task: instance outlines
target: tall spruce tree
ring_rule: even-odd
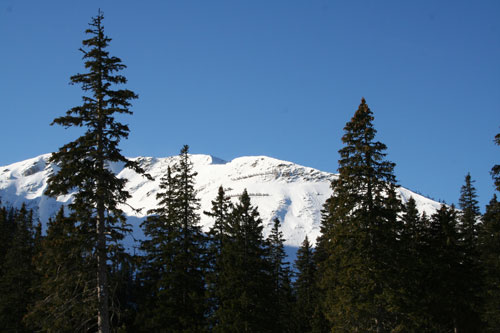
[[[146,331],[193,332],[199,332],[205,329],[206,312],[204,270],[205,266],[205,240],[200,227],[198,214],[199,204],[194,187],[194,179],[196,175],[189,157],[188,146],[184,146],[180,153],[178,162],[173,166],[161,180],[160,191],[157,195],[158,207],[150,212],[151,216],[146,219],[142,225],[146,236],[150,238],[142,241],[142,248],[145,253],[142,276],[143,276],[146,296],[143,300],[139,318],[138,325],[142,322]]]
[[[193,164],[189,156],[189,146],[185,145],[181,150],[179,156],[179,161],[174,167],[174,182],[178,187],[176,193],[176,204],[178,211],[178,226],[180,229],[181,250],[178,254],[178,258],[181,282],[180,288],[178,291],[180,296],[178,305],[185,314],[181,318],[181,323],[195,332],[201,331],[205,326],[205,317],[206,307],[204,295],[205,295],[205,281],[204,281],[206,241],[200,225],[200,217],[197,212],[200,207],[199,199],[196,196],[196,192],[194,188],[196,173],[193,169]]]
[[[52,123],[66,127],[85,127],[85,133],[74,141],[66,144],[50,157],[50,162],[58,166],[58,171],[49,177],[46,194],[54,197],[75,192],[70,208],[75,219],[81,223],[86,223],[93,233],[88,235],[92,240],[96,258],[96,294],[98,301],[98,312],[97,316],[98,332],[110,332],[109,308],[108,261],[109,244],[121,239],[125,230],[125,218],[119,206],[131,196],[124,188],[126,180],[117,177],[109,167],[109,163],[120,162],[139,173],[144,173],[136,162],[127,160],[121,153],[118,145],[121,140],[128,137],[129,127],[116,120],[116,116],[122,114],[130,114],[130,102],[138,96],[128,89],[114,89],[115,85],[125,84],[127,81],[125,77],[116,73],[126,68],[119,58],[109,55],[107,48],[111,39],[104,34],[103,15],[100,10],[97,16],[92,19],[86,32],[91,37],[82,42],[83,59],[87,72],[71,76],[71,83],[80,85],[84,93],[83,104],[72,108],[63,116],[55,119]]]
[[[482,298],[482,309],[481,316],[486,325],[486,331],[491,332],[495,332],[500,326],[500,258],[498,254],[500,253],[500,204],[497,199],[497,195],[495,193],[493,197],[486,207],[486,211],[482,219],[482,224],[479,237],[479,247],[482,270],[484,276]],[[500,191],[500,163],[492,167],[491,174],[497,191]],[[500,132],[494,138],[495,144],[500,146]]]
[[[481,294],[482,298],[481,317],[486,326],[485,329],[486,332],[497,332],[500,325],[500,229],[500,205],[495,194],[486,207],[485,213],[482,219],[482,226],[479,233],[479,239],[478,244],[481,261],[481,270],[483,274],[483,289]]]
[[[400,206],[395,191],[394,163],[385,160],[386,147],[382,142],[374,141],[376,132],[373,126],[373,114],[363,98],[351,121],[344,128],[345,133],[342,139],[344,146],[339,152],[339,177],[333,180],[331,185],[333,193],[325,205],[322,223],[322,234],[318,243],[318,254],[323,253],[323,261],[319,261],[320,285],[324,291],[323,310],[330,323],[332,330],[363,331],[380,331],[389,330],[397,326],[397,316],[391,312],[391,296],[397,276],[393,261],[397,250],[397,214]]]
[[[228,222],[226,239],[221,250],[221,265],[219,269],[219,284],[216,291],[217,298],[221,301],[214,315],[216,324],[213,331],[218,332],[268,332],[272,330],[273,319],[270,307],[269,296],[272,290],[272,281],[270,277],[270,266],[267,257],[267,247],[263,235],[262,221],[256,208],[251,205],[250,197],[245,190],[231,212]]]

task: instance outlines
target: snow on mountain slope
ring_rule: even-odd
[[[227,194],[235,201],[245,188],[250,195],[253,205],[257,206],[264,223],[266,236],[270,230],[272,220],[277,216],[282,222],[282,230],[286,239],[286,246],[299,247],[306,234],[313,242],[319,234],[321,208],[326,199],[331,195],[330,182],[336,175],[265,156],[251,156],[237,158],[229,162],[207,155],[190,155],[195,170],[198,174],[196,181],[197,197],[202,200],[200,210],[202,225],[206,231],[213,221],[201,212],[210,210],[212,200],[216,197],[219,185],[223,186]],[[48,161],[50,154],[46,154],[31,159],[5,166],[0,166],[0,197],[2,203],[18,207],[24,202],[38,213],[40,220],[44,223],[57,212],[60,206],[71,202],[71,195],[50,198],[44,195],[47,178],[54,168]],[[156,207],[156,195],[161,177],[166,173],[168,165],[174,163],[178,157],[163,158],[143,157],[133,158],[156,180],[150,181],[119,164],[113,164],[109,166],[119,177],[128,178],[127,189],[133,197],[127,203],[132,207],[124,206],[123,208],[133,226],[135,237],[142,237],[139,225],[147,210]],[[404,202],[413,196],[419,209],[431,215],[441,204],[401,187],[398,192]],[[139,214],[131,208],[143,208]]]

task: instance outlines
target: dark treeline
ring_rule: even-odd
[[[117,144],[129,134],[128,126],[115,121],[116,113],[130,114],[130,100],[138,98],[132,91],[112,88],[127,81],[118,72],[125,67],[119,58],[110,56],[106,50],[111,39],[104,35],[100,12],[86,31],[92,37],[83,41],[86,73],[71,76],[72,83],[80,84],[85,94],[82,105],[71,109],[53,123],[67,127],[85,127],[84,135],[60,148],[50,159],[60,170],[49,178],[46,194],[56,196],[76,191],[73,202],[49,220],[45,235],[32,211],[23,206],[17,209],[0,206],[0,331],[11,332],[372,332],[497,332],[500,325],[500,204],[494,196],[481,216],[472,177],[468,173],[460,190],[459,209],[445,204],[431,216],[420,213],[413,197],[403,202],[398,196],[394,164],[386,159],[386,146],[376,140],[372,113],[363,99],[354,115],[344,128],[343,147],[339,152],[339,176],[331,184],[333,194],[325,203],[322,211],[321,234],[317,240],[304,239],[294,263],[287,262],[279,219],[274,219],[269,236],[264,236],[262,218],[245,190],[235,202],[226,195],[222,184],[210,210],[203,213],[214,223],[208,232],[203,232],[200,225],[199,202],[195,189],[195,177],[187,146],[183,147],[175,164],[171,165],[161,179],[156,206],[141,224],[145,237],[140,243],[140,253],[132,255],[124,250],[122,240],[130,228],[120,207],[131,195],[124,190],[126,180],[117,178],[107,167],[110,162],[120,162],[148,178],[144,171],[121,155]],[[500,192],[500,165],[491,169],[495,186]],[[494,141],[500,145],[500,133]]]

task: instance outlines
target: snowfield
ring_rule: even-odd
[[[272,226],[272,220],[277,216],[282,222],[282,230],[285,237],[287,247],[294,248],[299,247],[306,235],[313,243],[320,232],[321,209],[326,199],[331,195],[330,182],[337,175],[265,156],[254,156],[240,157],[227,162],[209,155],[195,154],[190,156],[197,174],[196,181],[197,196],[201,201],[200,215],[203,228],[207,231],[213,221],[202,213],[211,209],[211,201],[215,199],[220,185],[235,203],[245,188],[250,195],[253,205],[257,206],[264,223],[264,232],[266,237]],[[71,202],[72,195],[50,198],[44,195],[48,176],[57,169],[47,161],[51,154],[45,154],[37,157],[5,166],[0,166],[0,198],[3,204],[18,207],[24,202],[28,207],[33,209],[43,224],[56,213],[60,206]],[[156,197],[161,177],[166,173],[168,165],[174,164],[178,156],[164,158],[144,157],[130,158],[137,161],[155,180],[150,181],[119,164],[113,164],[109,166],[119,177],[128,179],[127,189],[133,197],[122,207],[133,227],[133,238],[143,238],[139,225],[148,211],[156,206]],[[437,202],[400,187],[398,191],[401,198],[405,203],[411,196],[416,200],[419,210],[431,215],[441,204]],[[141,209],[140,213],[133,209]]]

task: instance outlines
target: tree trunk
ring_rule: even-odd
[[[97,241],[97,283],[98,305],[98,333],[110,333],[108,298],[107,265],[107,258],[105,214],[105,208],[102,197],[103,180],[102,180],[104,168],[103,139],[103,127],[104,129],[102,110],[102,98],[98,96],[98,109],[97,109],[99,120],[97,131],[97,139],[98,163],[99,175],[97,181],[97,219],[96,223]],[[99,86],[102,87],[102,82],[100,77],[99,82]]]
[[[98,305],[98,333],[109,333],[110,331],[108,300],[107,266],[107,261],[106,244],[104,208],[101,203],[98,208],[97,217],[97,281]]]

